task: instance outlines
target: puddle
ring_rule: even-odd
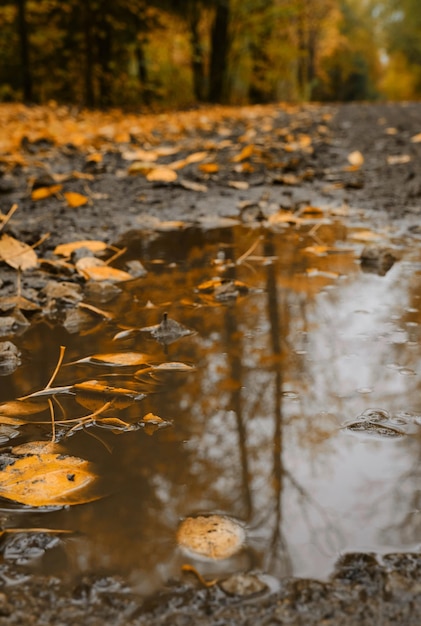
[[[54,384],[63,387],[94,381],[133,391],[129,402],[118,402],[103,415],[110,420],[83,423],[72,430],[58,423],[64,417],[73,420],[98,409],[98,400],[88,394],[60,395],[55,406],[57,436],[66,453],[92,462],[108,493],[103,498],[84,504],[51,510],[32,509],[3,500],[0,510],[1,527],[74,532],[42,535],[43,541],[3,537],[3,557],[28,562],[27,546],[32,546],[33,567],[51,573],[109,569],[127,576],[141,592],[148,593],[181,574],[182,564],[193,563],[203,575],[225,574],[256,568],[274,576],[327,577],[340,553],[351,551],[396,551],[416,548],[421,541],[419,484],[421,404],[419,397],[420,354],[420,254],[406,250],[404,258],[386,270],[360,266],[360,254],[369,237],[335,221],[292,227],[282,221],[271,229],[236,226],[206,229],[194,227],[154,234],[133,231],[118,245],[128,250],[119,260],[121,270],[127,262],[140,261],[148,273],[112,289],[110,294],[93,288],[84,302],[107,311],[114,318],[83,329],[36,323],[12,341],[20,348],[22,365],[0,379],[0,402],[10,401],[44,388],[56,366],[60,346],[66,346],[65,361]],[[245,544],[235,555],[217,562],[196,561],[177,548],[176,537],[182,519],[215,513],[237,521],[245,531]],[[15,446],[52,437],[48,405],[40,414],[23,416],[29,422],[16,429],[6,424],[0,434],[3,445]],[[184,332],[174,338],[156,330],[164,316],[179,323]],[[111,358],[116,353],[130,353],[131,357]],[[146,355],[139,365],[133,353]]]

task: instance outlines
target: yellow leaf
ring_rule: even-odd
[[[164,420],[158,416],[150,412],[151,413],[146,414],[142,419],[143,422],[147,423],[147,422],[156,424],[164,422]]]
[[[101,241],[97,240],[81,240],[79,241],[71,242],[64,244],[57,245],[54,252],[57,255],[68,257],[76,250],[82,248],[88,249],[93,252],[98,252],[103,251],[107,249],[107,244]]]
[[[219,165],[216,163],[203,163],[198,166],[198,169],[204,173],[210,173],[208,174],[220,172],[219,171]]]
[[[237,162],[237,163],[247,159],[250,158],[253,153],[254,149],[254,145],[253,144],[249,144],[243,148],[239,154],[235,155],[232,159],[233,162]]]
[[[155,169],[157,167],[153,161],[135,161],[128,167],[128,174],[141,174],[146,175]]]
[[[62,188],[62,184],[59,184],[46,187],[41,187],[36,189],[32,191],[31,195],[31,199],[34,201],[45,199],[60,192]]]
[[[147,180],[153,182],[172,182],[177,180],[177,174],[174,170],[169,167],[161,166],[162,167],[157,167],[148,172],[146,176]]]
[[[15,239],[7,234],[3,234],[0,240],[0,260],[2,260],[15,269],[25,270],[36,267],[38,262],[37,256],[33,249],[28,245]]]
[[[87,204],[89,199],[85,196],[76,192],[65,192],[64,195],[68,205],[72,208],[76,208],[83,205]]]
[[[196,163],[202,161],[208,156],[208,152],[206,151],[202,151],[200,152],[196,152],[191,154],[187,156],[185,160],[186,160],[187,164]]]
[[[131,275],[125,271],[116,269],[109,266],[101,260],[94,257],[84,257],[76,262],[76,269],[86,280],[103,281],[120,282],[132,279]]]
[[[74,363],[96,363],[104,365],[123,366],[135,366],[149,363],[151,359],[149,355],[137,352],[126,352],[122,353],[114,353],[96,354],[79,360]]]
[[[421,133],[418,133],[411,138],[411,142],[414,143],[420,143],[421,141]]]
[[[93,471],[90,463],[80,458],[49,453],[39,453],[17,458],[14,463],[3,468],[0,474],[0,496],[21,504],[37,507],[74,505],[92,501],[102,497],[98,494],[90,490],[97,481],[97,476]]]

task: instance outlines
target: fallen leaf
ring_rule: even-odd
[[[227,559],[236,553],[243,547],[246,537],[244,528],[237,522],[229,518],[219,515],[212,515],[208,516],[189,517],[183,520],[178,529],[177,534],[177,541],[179,545],[190,553],[205,558],[215,560]]]
[[[239,154],[235,155],[232,159],[232,162],[238,163],[249,158],[250,158],[254,151],[254,146],[253,144],[249,144],[244,147]]]
[[[219,171],[219,165],[216,163],[201,163],[203,164],[199,164],[198,168],[201,172],[209,174],[216,173],[220,172]]]
[[[67,257],[70,257],[73,252],[81,248],[85,248],[93,252],[99,252],[103,251],[107,249],[107,244],[102,241],[96,240],[81,240],[63,244],[59,244],[54,250],[54,254]]]
[[[151,182],[167,182],[165,183],[174,182],[178,178],[177,174],[174,170],[169,167],[162,166],[160,167],[156,167],[150,171],[146,175],[146,179]]]
[[[161,323],[156,325],[140,328],[139,330],[143,332],[148,332],[158,341],[164,344],[169,344],[174,342],[180,338],[193,334],[194,334],[194,331],[172,319],[167,317],[167,313],[164,313]]]
[[[357,167],[361,167],[364,163],[364,157],[362,153],[357,150],[350,153],[347,158],[350,165]]]
[[[15,269],[25,270],[33,268],[37,266],[38,262],[37,256],[32,247],[6,234],[3,234],[0,240],[0,260],[2,260]]]
[[[186,179],[182,179],[179,184],[185,189],[198,192],[207,192],[208,190],[207,186],[203,184],[192,181]]]
[[[89,363],[110,366],[135,366],[143,364],[149,364],[151,359],[149,355],[137,352],[125,352],[123,353],[113,353],[95,354],[72,362],[72,364]]]
[[[153,365],[150,367],[154,370],[163,371],[192,371],[196,369],[194,366],[181,362],[166,362],[157,365]]]
[[[411,142],[414,143],[420,143],[421,141],[421,133],[418,133],[411,138]]]
[[[79,274],[83,276],[86,280],[119,282],[131,280],[132,276],[127,272],[111,267],[101,260],[91,256],[89,257],[84,257],[76,262],[76,268]]]
[[[245,190],[249,189],[249,183],[246,181],[229,181],[228,184],[228,186],[238,190]]]
[[[115,387],[107,385],[97,380],[89,380],[83,382],[74,384],[72,388],[77,394],[81,392],[98,394],[112,400],[112,399],[120,397],[126,397],[132,400],[142,400],[146,395],[131,389]]]
[[[40,187],[32,191],[31,196],[32,201],[38,201],[55,195],[61,191],[63,187],[60,183],[56,185],[52,185],[47,187]]]
[[[65,198],[69,207],[74,208],[76,208],[87,204],[89,200],[89,198],[82,194],[75,192],[65,192],[64,195]]]
[[[11,464],[3,468],[0,474],[0,496],[12,501],[25,505],[35,507],[75,505],[93,501],[102,496],[91,491],[98,479],[89,462],[77,457],[48,453],[38,453],[16,458]]]
[[[387,157],[387,164],[390,165],[396,165],[409,163],[412,160],[410,155],[405,154],[403,155],[392,155]]]

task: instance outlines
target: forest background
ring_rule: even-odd
[[[406,100],[419,98],[421,94],[421,4],[419,0],[69,0],[0,0],[0,102],[21,101],[28,103],[60,102],[82,107],[120,107],[157,109],[167,107],[190,107],[202,102],[220,102],[234,104],[282,101]]]

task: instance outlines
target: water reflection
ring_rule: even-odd
[[[173,422],[173,426],[150,434],[145,430],[115,433],[101,428],[82,429],[63,441],[70,453],[96,462],[109,486],[109,496],[97,502],[43,514],[3,513],[5,526],[66,528],[80,533],[65,540],[66,571],[107,567],[129,576],[145,594],[179,573],[186,557],[178,551],[175,540],[178,523],[188,515],[222,512],[246,524],[248,546],[225,563],[199,565],[204,574],[257,567],[275,575],[326,576],[340,553],[349,550],[400,550],[420,542],[418,473],[420,404],[419,399],[419,274],[413,271],[417,257],[395,264],[385,276],[362,272],[357,261],[361,247],[341,223],[327,222],[317,228],[317,237],[328,249],[317,248],[311,226],[273,230],[234,227],[205,231],[195,228],[153,236],[135,231],[126,237],[127,253],[120,263],[139,259],[148,271],[147,275],[121,286],[121,293],[104,306],[116,319],[82,335],[42,323],[32,327],[16,341],[24,355],[24,364],[11,376],[1,378],[1,400],[10,400],[44,386],[55,366],[59,345],[67,345],[66,361],[70,362],[92,354],[134,350],[148,354],[153,362],[178,361],[195,365],[195,371],[156,372],[143,380],[145,399],[112,414],[135,424],[148,411]],[[342,427],[372,407],[386,411],[404,437],[363,437]],[[112,339],[121,328],[139,328],[159,324],[164,312],[196,333],[164,346],[147,333],[135,333],[117,341]],[[72,384],[111,373],[89,363],[63,366],[57,384]],[[245,283],[247,290],[202,293],[197,286],[214,278]],[[49,436],[49,426],[26,426],[14,443]],[[63,407],[69,418],[84,412],[72,399]],[[133,373],[111,372],[127,385]],[[49,569],[63,568],[63,553],[58,561],[48,560]],[[99,306],[93,289],[88,303]]]

